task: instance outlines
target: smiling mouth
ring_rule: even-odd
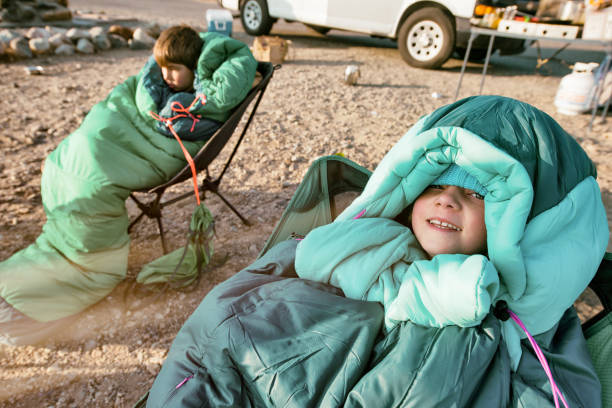
[[[433,225],[439,228],[451,230],[456,231],[462,231],[462,229],[457,226],[447,222],[438,220],[436,219],[429,219],[428,222]]]

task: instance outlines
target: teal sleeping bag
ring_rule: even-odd
[[[158,122],[150,113],[161,113],[176,97],[163,81],[159,67],[150,59],[139,74],[131,77],[113,89],[106,99],[93,107],[77,130],[59,144],[45,161],[41,184],[43,205],[48,220],[36,242],[0,263],[0,314],[0,341],[11,344],[23,343],[10,324],[15,320],[42,323],[58,321],[81,311],[105,297],[126,275],[129,245],[128,218],[125,202],[131,191],[156,186],[172,177],[187,162],[175,138],[159,133]],[[192,116],[224,121],[232,108],[241,102],[251,88],[257,64],[245,43],[214,33],[202,33],[204,43],[195,74],[195,94],[191,94],[191,100],[204,93],[207,104],[195,103],[191,110]],[[205,140],[183,142],[192,155],[201,147]],[[194,122],[188,117],[174,124],[180,134]],[[26,342],[35,341],[31,336]]]
[[[593,164],[573,138],[545,113],[519,101],[497,96],[471,97],[441,108],[421,119],[400,139],[373,172],[362,193],[332,223],[312,230],[303,240],[290,239],[276,244],[254,263],[212,290],[180,330],[147,398],[147,407],[211,406],[216,407],[554,407],[551,385],[523,331],[494,308],[503,301],[524,322],[548,361],[554,380],[569,406],[601,407],[602,392],[573,303],[592,279],[605,252],[610,234]],[[402,224],[392,221],[452,163],[465,168],[486,187],[485,208],[488,254],[469,256],[460,264],[470,278],[463,283],[448,270],[458,258],[452,253],[412,262],[402,245]],[[359,216],[351,234],[336,235]],[[473,305],[466,301],[471,296],[478,301]],[[405,247],[414,243],[403,238]]]

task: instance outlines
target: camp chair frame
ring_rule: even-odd
[[[219,186],[226,171],[229,167],[249,127],[262,98],[275,70],[281,66],[274,66],[268,62],[258,62],[257,71],[261,74],[262,78],[249,92],[243,101],[234,109],[229,117],[198,152],[193,158],[197,173],[204,171],[205,175],[199,187],[200,198],[203,200],[207,191],[214,193],[236,214],[245,225],[250,225],[248,220],[219,192]],[[162,202],[162,197],[167,189],[192,177],[190,165],[186,164],[179,172],[166,182],[155,187],[137,190],[131,193],[130,197],[140,210],[140,214],[130,222],[128,232],[145,216],[156,219],[164,254],[168,252],[162,221],[162,210],[166,207],[191,196],[193,192],[189,192]],[[254,100],[254,105],[238,139],[235,143],[232,151],[219,174],[215,177],[210,174],[208,167],[217,157],[224,148],[234,133],[246,111]],[[138,199],[133,193],[145,193],[156,196],[151,200],[147,201]]]

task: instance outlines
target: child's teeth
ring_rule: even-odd
[[[431,225],[432,224],[434,224],[459,231],[461,230],[457,227],[451,224],[445,222],[441,222],[437,220],[430,220]]]

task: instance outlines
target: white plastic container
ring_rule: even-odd
[[[563,77],[556,94],[554,103],[559,113],[570,115],[574,115],[588,111],[592,109],[594,100],[594,95],[596,88],[596,79],[593,71],[600,65],[596,63],[583,63],[577,62],[574,66],[572,73]]]
[[[207,29],[210,32],[215,32],[226,35],[231,37],[232,31],[232,25],[233,19],[230,11],[225,9],[210,9],[206,11]]]

